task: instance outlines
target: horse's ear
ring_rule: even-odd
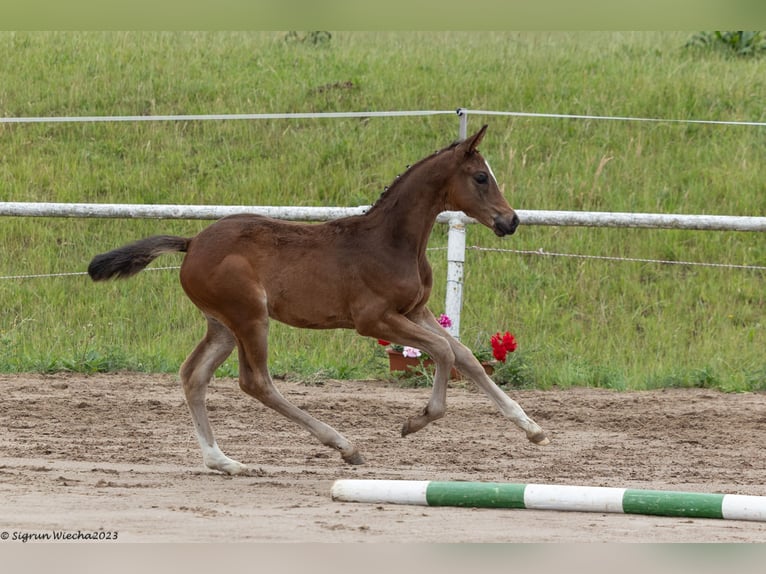
[[[473,154],[476,150],[479,144],[483,138],[489,125],[485,124],[473,135],[469,137],[460,144],[463,149],[465,150],[465,154],[468,155]]]

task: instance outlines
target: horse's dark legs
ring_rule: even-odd
[[[406,316],[397,314],[390,314],[372,320],[368,323],[358,322],[357,329],[360,334],[393,341],[398,344],[411,346],[422,350],[427,353],[434,362],[436,367],[434,375],[432,394],[426,406],[421,413],[407,420],[402,427],[401,435],[405,436],[421,429],[431,422],[444,416],[446,412],[446,397],[447,385],[455,358],[450,345],[440,333],[435,332],[416,323]]]
[[[470,349],[461,343],[442,328],[431,312],[425,309],[416,319],[421,325],[435,333],[444,337],[450,345],[455,357],[455,367],[464,375],[474,382],[496,405],[501,413],[526,433],[527,438],[532,442],[539,445],[547,445],[550,441],[540,426],[527,416],[521,406],[498,387],[487,374],[480,362],[473,354]],[[433,394],[446,394],[446,382],[444,389],[437,387],[435,381]]]
[[[246,471],[246,466],[226,456],[217,445],[208,417],[205,401],[207,386],[215,371],[230,354],[235,345],[235,338],[225,326],[211,317],[207,317],[208,329],[204,338],[184,362],[180,370],[180,375],[187,403],[201,448],[204,462],[207,467],[229,474],[239,474]]]
[[[420,347],[427,352],[434,362],[436,366],[433,380],[432,393],[426,406],[421,413],[405,421],[401,431],[402,437],[406,436],[423,428],[431,422],[443,417],[446,413],[446,399],[448,383],[454,360],[454,355],[449,346],[447,348],[446,359],[435,355],[427,344]],[[441,346],[443,339],[439,341]]]
[[[267,368],[268,315],[264,304],[262,309],[256,311],[252,309],[243,312],[248,318],[237,323],[236,332],[238,341],[240,370],[239,384],[243,391],[307,430],[325,445],[339,451],[344,461],[350,464],[363,464],[364,460],[354,445],[332,427],[314,418],[285,399],[274,385]]]

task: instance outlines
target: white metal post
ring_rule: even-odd
[[[459,118],[459,139],[462,140],[467,138],[467,121],[468,115],[463,108],[459,108],[457,111]]]
[[[459,339],[460,335],[460,320],[462,304],[463,278],[463,271],[465,258],[466,230],[465,223],[458,217],[451,219],[449,223],[447,257],[447,277],[445,303],[445,313],[451,318],[452,326],[448,329],[450,334]]]
[[[452,325],[448,330],[453,337],[460,339],[460,320],[462,305],[463,277],[463,271],[465,259],[466,230],[465,223],[458,217],[452,217],[449,221],[447,256],[447,278],[445,300],[445,313],[450,317]],[[457,111],[459,118],[459,138],[463,141],[467,136],[467,113],[460,107]]]

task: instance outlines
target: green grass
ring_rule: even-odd
[[[286,41],[285,33],[0,33],[0,116],[112,115],[440,109],[457,108],[666,118],[764,121],[762,94],[766,91],[762,60],[685,48],[689,33],[335,33],[325,42]],[[471,347],[487,346],[492,332],[512,330],[520,343],[517,360],[504,382],[508,387],[589,385],[620,389],[706,387],[728,390],[766,390],[766,299],[763,272],[574,259],[468,251],[462,337]],[[457,135],[457,116],[210,122],[0,125],[0,201],[30,201],[354,206],[371,203],[404,167],[448,143]],[[491,127],[481,148],[516,208],[750,215],[766,215],[765,129],[754,127],[471,116],[469,130],[486,121]],[[180,289],[175,271],[154,271],[121,283],[93,284],[85,276],[0,280],[0,371],[117,370],[175,371],[202,335],[205,323]],[[470,227],[467,243],[487,247],[658,259],[765,264],[766,239],[754,233],[528,227],[501,241],[485,228]],[[5,218],[0,226],[0,276],[83,271],[94,254],[156,232],[192,235],[208,222]],[[351,332],[301,331],[273,323],[270,343],[272,372],[303,377],[387,377],[383,349]],[[430,252],[437,278],[431,306],[436,314],[444,310],[445,252]],[[446,229],[437,225],[430,246],[446,245]],[[236,362],[230,358],[219,373],[236,374]],[[157,265],[178,265],[181,258],[167,255]]]

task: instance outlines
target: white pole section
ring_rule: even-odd
[[[459,118],[459,139],[463,140],[467,138],[467,122],[468,116],[463,109],[464,108],[459,108],[457,111]]]
[[[460,331],[460,319],[462,304],[462,297],[466,239],[466,227],[461,218],[455,217],[449,221],[447,256],[447,277],[445,301],[445,312],[451,320],[452,325],[448,329],[451,335],[459,339]]]
[[[426,490],[430,482],[426,480],[417,481],[391,480],[336,480],[331,489],[332,500],[347,501],[354,501],[417,505],[427,505]]]

